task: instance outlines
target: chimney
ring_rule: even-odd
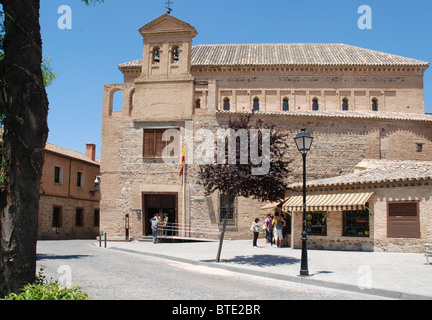
[[[86,157],[92,160],[93,161],[95,161],[96,151],[96,145],[92,143],[87,143],[86,146]]]

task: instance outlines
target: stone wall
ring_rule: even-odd
[[[83,239],[95,239],[99,233],[99,225],[95,225],[94,214],[95,216],[95,210],[99,210],[99,202],[87,200],[52,196],[45,195],[41,195],[39,203],[38,234],[38,239],[45,240]],[[59,228],[53,227],[53,207],[61,207],[61,224]],[[83,226],[76,226],[76,208],[83,208]]]
[[[109,139],[103,139],[102,154],[102,221],[101,230],[122,238],[124,234],[124,215],[134,209],[142,209],[142,193],[155,192],[169,192],[178,194],[177,219],[180,223],[184,216],[186,224],[206,226],[213,234],[195,235],[199,237],[217,237],[214,232],[222,228],[219,210],[219,195],[215,194],[206,198],[198,180],[199,165],[193,164],[188,166],[185,193],[185,211],[183,207],[183,192],[182,181],[179,176],[180,166],[180,158],[174,164],[165,164],[158,160],[148,160],[142,158],[143,127],[163,125],[177,126],[184,137],[186,123],[181,121],[137,122],[131,117],[118,113],[104,118],[104,128],[109,134]],[[290,166],[291,174],[286,178],[289,183],[301,181],[302,169],[301,157],[294,144],[293,137],[304,127],[314,136],[315,140],[308,158],[308,180],[337,176],[350,173],[360,161],[367,158],[376,159],[382,158],[394,160],[429,160],[432,143],[431,131],[428,123],[383,119],[370,119],[319,117],[310,116],[274,115],[261,114],[253,116],[252,120],[260,118],[269,123],[277,123],[277,129],[288,133],[289,147],[287,157],[293,160]],[[237,202],[236,219],[227,227],[226,239],[250,239],[250,225],[257,216],[263,221],[266,215],[258,210],[263,204],[255,200],[239,198]],[[236,114],[223,114],[211,115],[204,114],[193,116],[194,132],[202,128],[213,130],[226,126],[229,118],[240,116]],[[370,248],[370,241],[363,239],[335,239],[338,237],[327,237],[328,240],[319,239],[321,244],[327,241],[327,247],[335,248]],[[131,220],[132,236],[141,237],[143,230],[143,221]],[[419,139],[424,143],[423,152],[416,152],[416,143]]]

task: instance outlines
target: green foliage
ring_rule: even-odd
[[[88,298],[87,293],[83,292],[79,286],[76,286],[69,288],[58,282],[59,281],[51,282],[47,281],[41,268],[39,275],[33,284],[29,284],[23,288],[21,294],[15,294],[13,293],[7,296],[4,300],[87,300]]]
[[[82,0],[82,2],[83,2],[88,6],[93,4],[94,5],[98,3],[102,3],[105,1],[103,0]]]
[[[42,285],[38,284],[30,284],[22,289],[22,293],[18,294],[11,294],[4,299],[7,300],[87,300],[88,296],[86,293],[82,292],[79,286],[77,286],[70,288],[66,288],[62,285],[57,282],[53,282]]]
[[[45,88],[52,84],[55,80],[58,74],[59,73],[53,72],[53,71],[50,64],[51,60],[51,56],[47,56],[47,57],[43,59],[41,67],[42,67],[42,71]]]

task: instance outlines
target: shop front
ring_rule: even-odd
[[[351,174],[319,180],[307,181],[306,213],[307,243],[308,249],[363,251],[417,252],[422,252],[423,246],[432,234],[432,162],[376,160],[362,160]],[[301,249],[301,235],[303,228],[303,183],[290,184],[290,192],[281,207],[283,212],[290,212],[292,218],[291,247]]]
[[[373,196],[373,192],[330,192],[332,193],[308,194],[306,201],[306,226],[308,237],[308,248],[313,249],[340,250],[373,251],[373,231],[371,227],[373,224],[373,216],[371,208],[370,201]],[[301,234],[303,226],[302,222],[303,218],[303,196],[299,195],[294,195],[283,205],[282,210],[286,212],[291,212],[292,218],[292,222],[291,243],[293,248],[301,248]]]

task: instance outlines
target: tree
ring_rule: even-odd
[[[18,293],[21,288],[34,281],[36,273],[36,254],[37,226],[40,182],[44,160],[43,154],[48,135],[48,99],[46,94],[42,69],[42,45],[39,18],[40,0],[0,0],[4,13],[4,35],[3,44],[4,56],[0,64],[0,75],[1,93],[0,104],[1,118],[3,122],[3,135],[2,142],[6,167],[4,184],[0,189],[0,296],[4,296],[10,293]],[[82,0],[87,6],[104,0]]]
[[[275,202],[283,199],[288,185],[286,180],[289,173],[288,165],[291,161],[286,159],[286,152],[288,148],[286,141],[286,134],[276,130],[274,124],[268,125],[260,119],[256,120],[255,125],[251,124],[251,115],[230,119],[227,127],[232,130],[225,137],[223,142],[218,144],[218,149],[215,156],[216,164],[203,164],[200,176],[201,183],[204,187],[207,196],[217,191],[229,198],[227,212],[230,212],[230,205],[236,197],[243,197],[257,199],[261,201],[268,201]],[[226,214],[221,235],[219,248],[216,260],[220,262],[220,255],[229,214]],[[253,174],[266,160],[270,164],[265,172],[258,174]],[[270,148],[266,149],[265,135],[266,130],[268,134]],[[259,155],[261,162],[253,161]],[[253,153],[254,144],[258,152]],[[230,151],[232,157],[230,161]],[[231,149],[235,146],[235,150]]]

